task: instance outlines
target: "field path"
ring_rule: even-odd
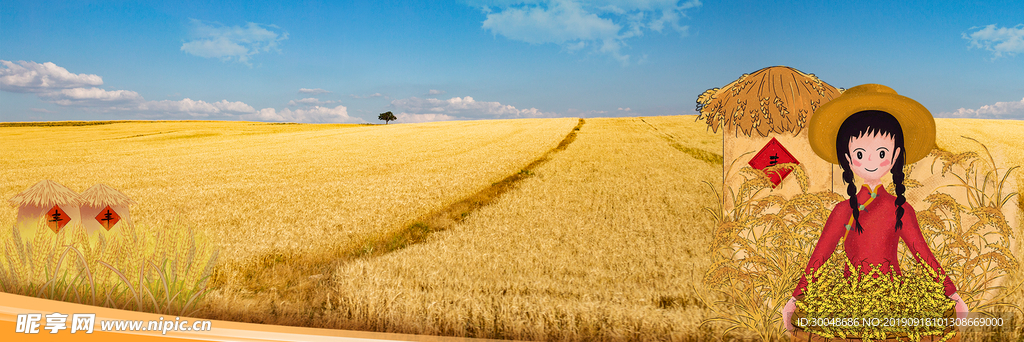
[[[711,231],[711,220],[699,210],[715,195],[700,181],[719,178],[721,168],[673,148],[647,123],[637,118],[587,118],[575,141],[498,200],[469,214],[462,222],[415,245],[374,258],[356,260],[338,267],[322,300],[296,314],[248,318],[270,323],[303,325],[304,317],[313,317],[318,326],[364,330],[512,339],[614,340],[686,339],[706,335],[697,326],[705,311],[691,293],[708,265],[705,248]],[[276,304],[274,312],[290,312],[297,308]],[[692,116],[673,119],[692,120]]]
[[[315,125],[236,122],[121,122],[101,125],[54,127],[0,127],[0,195],[6,200],[43,179],[51,179],[79,192],[101,182],[121,191],[139,203],[131,208],[131,218],[137,223],[159,227],[177,217],[205,232],[221,249],[224,262],[242,262],[277,251],[310,252],[332,249],[380,232],[400,228],[411,221],[465,197],[517,170],[555,146],[576,123],[577,119],[536,119],[389,125]],[[0,222],[12,222],[17,210],[0,210]]]

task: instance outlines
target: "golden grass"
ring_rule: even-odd
[[[561,340],[712,340],[723,335],[716,325],[699,325],[715,313],[700,300],[722,299],[721,294],[704,293],[701,277],[711,268],[714,221],[701,208],[716,205],[715,195],[702,181],[721,185],[721,139],[694,116],[588,119],[574,141],[539,167],[523,167],[554,147],[577,123],[576,119],[457,122],[386,126],[332,125],[281,125],[229,122],[137,122],[79,126],[0,126],[0,154],[11,157],[0,160],[0,195],[7,198],[48,177],[79,191],[97,183],[109,184],[140,204],[132,207],[132,220],[159,226],[179,214],[221,246],[221,275],[202,313],[219,318],[279,324],[477,337]],[[1024,165],[1024,154],[1012,137],[1023,128],[1017,122],[937,119],[939,145],[954,152],[978,149],[975,143],[958,136],[973,136],[994,151],[999,165]],[[387,235],[415,225],[416,221],[470,199],[512,175],[521,176],[488,205],[471,205],[444,231],[421,235],[388,251],[324,264],[325,259],[372,241],[387,241]],[[13,222],[16,210],[1,210],[0,222]],[[1024,308],[1024,293],[1018,291],[1008,298]],[[767,311],[764,330],[780,328]],[[1024,277],[1018,266],[1009,285],[1020,284]],[[728,337],[752,337],[764,332],[738,331]],[[757,292],[734,293],[760,304]],[[246,275],[262,277],[256,286],[246,286]],[[267,268],[303,264],[322,268]],[[1019,192],[1024,172],[1015,172]],[[793,286],[791,279],[773,279]],[[1016,237],[1024,236],[1017,224]]]
[[[1024,166],[1024,150],[1019,137],[1024,128],[1024,122],[1008,120],[951,119],[936,119],[936,127],[939,133],[935,139],[938,146],[951,152],[958,153],[979,150],[978,141],[988,147],[1003,174],[1009,166]],[[1009,272],[1006,287],[1018,287],[1008,295],[1005,301],[1024,310],[1024,267],[1017,267]],[[1017,240],[1014,256],[1024,255],[1024,196],[1016,195],[1009,205],[1016,201],[1018,208],[1017,223],[1013,231]],[[1014,327],[1017,339],[1024,337],[1024,311],[1015,311],[1016,321]],[[1017,189],[1008,189],[1024,195],[1024,170],[1016,169],[1012,176],[1016,180]],[[976,143],[964,137],[970,137],[977,140]]]
[[[224,262],[237,262],[275,250],[312,251],[333,247],[384,229],[400,227],[409,220],[465,196],[513,172],[556,144],[577,121],[573,119],[433,123],[418,125],[371,126],[349,125],[280,125],[240,122],[185,122],[119,123],[91,126],[51,127],[4,127],[0,136],[0,169],[0,197],[9,198],[41,179],[53,179],[80,191],[100,182],[122,191],[139,204],[131,208],[133,221],[159,225],[177,215],[203,230],[222,248]],[[0,211],[0,221],[14,216],[15,210]]]
[[[267,320],[267,311],[273,315],[272,319],[294,325],[315,325],[310,316],[296,318],[295,312],[308,312],[310,303],[324,303],[329,300],[330,292],[327,283],[332,277],[337,266],[359,258],[377,257],[424,241],[433,233],[448,229],[462,221],[475,210],[492,203],[505,193],[513,189],[525,178],[534,175],[534,170],[548,161],[552,155],[563,150],[574,141],[584,120],[580,118],[578,124],[553,148],[515,173],[469,196],[417,218],[403,228],[395,230],[381,230],[360,241],[332,249],[301,253],[273,252],[254,259],[248,264],[238,269],[238,275],[226,275],[222,272],[214,273],[214,284],[219,287],[213,295],[222,301],[237,304],[230,306],[211,306],[207,312],[210,318],[241,320]],[[281,308],[277,303],[295,303]]]
[[[713,134],[704,122],[696,120],[696,116],[660,116],[639,118],[646,123],[673,147],[698,159],[708,163],[722,165],[723,143],[720,134]],[[691,117],[695,120],[687,120]]]
[[[839,250],[832,255],[825,264],[813,272],[814,276],[808,280],[807,289],[803,299],[796,302],[798,308],[793,317],[793,324],[804,331],[828,338],[850,338],[855,336],[860,338],[881,340],[898,338],[909,341],[920,341],[925,336],[942,336],[953,333],[954,328],[944,324],[925,324],[921,319],[935,320],[952,317],[955,302],[944,295],[942,284],[934,280],[939,274],[926,263],[903,263],[902,274],[882,274],[880,265],[871,265],[871,272],[853,274],[848,278],[843,275],[843,266],[856,270],[843,251]],[[857,325],[846,323],[845,327],[814,324],[806,325],[802,318],[875,318],[880,320],[889,317],[917,319],[916,325],[911,321],[904,324],[867,324]]]
[[[1012,245],[1010,241],[1021,236],[1019,226],[1012,229],[1007,225],[1000,207],[1012,198],[1011,207],[1021,202],[1012,192],[1021,189],[1007,187],[1001,181],[1020,161],[1020,150],[986,134],[979,139],[967,138],[966,133],[979,133],[958,127],[974,127],[972,122],[956,122],[951,125],[939,119],[938,146],[956,151],[935,150],[926,162],[907,167],[905,184],[910,188],[922,186],[909,171],[917,168],[916,175],[942,174],[958,186],[927,189],[925,204],[915,204],[923,232],[938,260],[958,286],[958,292],[973,312],[994,315],[1012,313],[1008,317],[1021,317],[1021,270],[1014,255],[1020,255],[1020,244]],[[790,198],[754,195],[769,186],[763,174],[744,167],[735,176],[746,179],[737,191],[736,210],[726,213],[716,232],[714,245],[732,253],[718,257],[704,280],[726,298],[711,307],[717,314],[706,323],[721,322],[731,329],[758,334],[761,339],[778,339],[782,336],[780,310],[797,280],[831,207],[844,198],[803,194]],[[1018,331],[1003,330],[997,335],[968,335],[969,340],[992,338],[1019,338],[1022,328],[1019,319],[1008,323]],[[945,192],[968,191],[974,202],[959,203]],[[996,132],[1020,131],[1020,125],[1004,121]],[[990,159],[986,150],[986,143],[992,144],[987,150],[1006,151],[1011,156]],[[901,248],[901,264],[910,265],[912,258]],[[979,122],[978,126],[992,129],[992,122]],[[914,341],[921,331],[908,331]],[[843,309],[856,309],[860,307],[847,303],[851,296]],[[933,158],[936,166],[929,171],[929,163]],[[875,301],[867,300],[865,305],[880,305]],[[877,338],[879,331],[866,332]],[[992,171],[993,159],[998,170]],[[818,197],[818,201],[806,201]]]
[[[992,153],[997,164],[1004,166],[1009,165],[1024,166],[1024,147],[1019,137],[1024,127],[1024,122],[1009,120],[955,119],[936,119],[936,126],[939,133],[936,138],[936,144],[940,147],[955,153],[978,150],[978,144],[964,137],[970,137],[987,146]],[[1017,186],[1016,191],[1024,194],[1024,171],[1018,169],[1014,174]],[[1024,196],[1015,196],[1020,209],[1018,214],[1024,214]],[[1024,222],[1024,215],[1022,215],[1018,222]]]
[[[710,220],[697,209],[711,191],[689,186],[719,173],[719,169],[672,148],[646,124],[636,118],[615,119],[588,119],[574,142],[533,171],[533,175],[491,205],[480,208],[451,229],[435,234],[422,243],[372,259],[358,259],[338,267],[329,283],[329,298],[285,317],[265,315],[246,319],[279,324],[310,318],[317,326],[413,333],[498,338],[572,340],[690,340],[710,335],[697,327],[704,314],[690,287],[699,286],[700,269],[706,268],[705,246],[710,240]],[[289,304],[265,303],[274,309],[260,308],[258,312],[289,311]]]
[[[937,136],[936,144],[942,148],[956,153],[979,150],[978,141],[988,147],[996,161],[1001,167],[1011,165],[1024,166],[1024,147],[1019,137],[1024,127],[1024,122],[1009,120],[955,119],[936,119]],[[1024,172],[1017,170],[1014,175],[1019,190],[1024,188]],[[1024,197],[1016,196],[1017,204],[1024,209]],[[978,140],[976,142],[964,137],[968,137]],[[1024,210],[1018,212],[1024,214]]]
[[[556,145],[577,123],[577,119],[447,122],[413,125],[364,126],[360,125],[283,125],[241,122],[135,122],[85,126],[27,127],[0,127],[0,193],[7,199],[41,179],[53,179],[79,191],[99,182],[120,190],[138,203],[131,208],[133,221],[161,227],[177,217],[201,230],[221,251],[213,286],[235,289],[246,282],[244,269],[270,258],[326,254],[376,235],[403,228],[409,221],[462,198],[514,172]],[[272,292],[304,277],[272,279],[281,281],[261,290]],[[0,222],[13,222],[16,210],[0,210]],[[234,306],[231,302],[219,302],[214,307]]]
[[[0,291],[29,296],[115,308],[183,316],[194,315],[206,297],[209,279],[217,260],[218,250],[200,233],[177,222],[161,227],[120,223],[111,230],[89,235],[81,224],[70,224],[54,234],[41,217],[36,227],[30,229],[10,228],[0,230],[0,247],[5,251],[0,260]]]

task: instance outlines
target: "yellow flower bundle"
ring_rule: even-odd
[[[937,272],[926,263],[916,263],[902,270],[902,275],[894,273],[884,274],[880,271],[880,265],[871,265],[870,273],[861,273],[848,259],[842,251],[837,251],[827,262],[809,276],[804,297],[796,303],[797,311],[793,318],[793,324],[807,332],[830,338],[860,338],[866,340],[897,338],[918,341],[924,336],[949,335],[954,333],[948,326],[944,326],[942,319],[952,312],[955,302],[944,296],[944,289]],[[844,276],[844,265],[852,271],[849,277]]]

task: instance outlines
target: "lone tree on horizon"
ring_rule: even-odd
[[[397,119],[397,117],[390,111],[382,113],[378,116],[379,121],[380,120],[384,120],[386,125],[390,121],[398,120]]]

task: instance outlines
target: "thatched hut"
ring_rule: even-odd
[[[809,176],[809,192],[841,188],[841,171],[816,156],[807,142],[807,126],[814,111],[821,105],[840,95],[841,91],[814,76],[786,66],[775,66],[761,69],[749,74],[745,74],[723,87],[708,89],[697,98],[698,119],[703,119],[714,132],[723,132],[724,184],[723,210],[727,212],[732,209],[734,199],[729,197],[729,189],[738,190],[744,178],[736,174],[741,168],[748,165],[759,170],[767,165],[790,162],[802,165]],[[776,187],[771,192],[788,197],[801,191],[795,177],[787,177],[789,172],[785,171],[770,175]]]
[[[130,224],[129,206],[135,204],[135,202],[119,191],[104,184],[96,184],[82,193],[81,198],[82,203],[81,208],[81,214],[84,219],[84,225],[88,233],[100,230],[109,230],[120,224],[121,225]]]
[[[34,231],[41,219],[45,219],[48,225],[54,232],[58,232],[68,224],[81,224],[80,206],[81,202],[79,194],[60,184],[51,180],[44,180],[37,183],[23,192],[18,194],[9,200],[10,205],[18,208],[18,214],[15,226],[25,232]]]

